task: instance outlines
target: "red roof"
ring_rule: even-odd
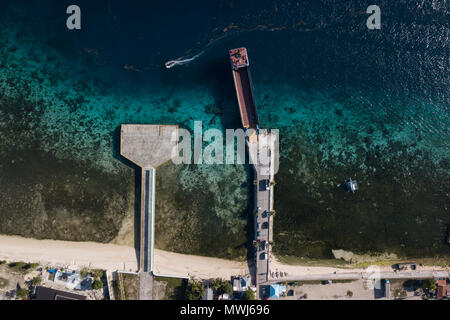
[[[438,298],[442,298],[446,296],[447,294],[447,287],[446,280],[438,280],[437,296]]]

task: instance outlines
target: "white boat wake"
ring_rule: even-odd
[[[168,69],[169,69],[175,66],[188,64],[190,63],[201,56],[204,52],[204,50],[196,55],[190,58],[188,58],[182,57],[175,60],[171,60],[165,63],[165,67]]]

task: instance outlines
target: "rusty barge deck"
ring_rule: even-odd
[[[243,127],[247,129],[259,129],[259,120],[255,101],[254,97],[247,52],[246,48],[230,49],[230,57],[232,68],[232,70],[239,107]]]

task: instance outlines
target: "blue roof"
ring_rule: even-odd
[[[282,292],[285,291],[286,291],[286,286],[282,286],[279,284],[272,284],[274,285],[270,285],[270,291],[269,298],[279,298]]]
[[[280,289],[280,285],[278,284],[273,284],[275,285],[270,285],[270,293],[269,297],[272,298],[279,298],[281,290]]]

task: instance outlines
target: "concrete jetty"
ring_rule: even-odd
[[[174,125],[141,125],[125,124],[121,126],[121,138],[120,151],[121,155],[141,168],[142,172],[141,183],[141,204],[140,227],[139,270],[141,274],[141,282],[140,294],[141,300],[148,300],[152,299],[152,282],[153,260],[154,236],[155,186],[156,168],[170,160],[177,151],[178,131],[178,126]]]
[[[260,285],[264,284],[269,280],[270,264],[270,247],[273,237],[273,184],[277,163],[275,143],[278,137],[269,133],[265,130],[259,128],[259,120],[258,113],[255,101],[249,67],[249,62],[247,49],[243,47],[241,48],[231,49],[229,53],[238,104],[240,112],[242,124],[248,135],[247,146],[254,171],[255,191],[255,199],[254,208],[255,255],[254,282],[257,289],[258,298],[263,298],[260,291]],[[267,161],[260,161],[263,157]]]

